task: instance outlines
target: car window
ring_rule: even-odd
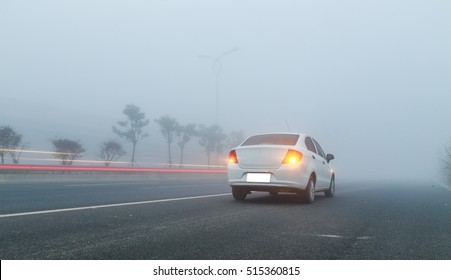
[[[313,140],[318,151],[318,154],[325,159],[326,158],[325,154],[323,150],[317,141],[313,139]]]
[[[317,153],[316,149],[312,140],[310,137],[306,137],[305,140],[305,144],[308,150],[314,153]]]
[[[285,134],[268,134],[264,135],[256,135],[249,138],[240,146],[259,145],[287,145],[291,146],[296,145],[297,142],[299,138],[299,135]]]

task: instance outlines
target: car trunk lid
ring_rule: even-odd
[[[239,167],[245,169],[276,169],[280,167],[285,156],[287,152],[290,147],[288,146],[285,147],[268,145],[259,145],[257,146],[242,146],[236,149]]]

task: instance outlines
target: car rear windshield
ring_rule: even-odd
[[[267,134],[265,135],[258,135],[252,136],[249,138],[244,142],[243,142],[241,146],[260,145],[286,145],[291,146],[296,145],[297,142],[299,138],[299,135],[283,134]]]

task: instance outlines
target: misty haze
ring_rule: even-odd
[[[0,259],[17,259],[264,260],[451,260],[451,1],[365,1],[239,0],[222,1],[192,0],[76,0],[4,0],[0,2]],[[261,262],[242,262],[255,268],[236,274],[236,279],[259,275]],[[29,278],[36,269],[15,269],[16,280]],[[73,273],[88,271],[57,265],[41,274],[46,277],[58,268]],[[401,269],[405,278],[423,267],[407,262],[412,269]],[[335,273],[334,262],[314,274]],[[98,266],[103,279],[116,271]],[[290,267],[292,272],[307,271],[311,266],[300,267]],[[434,279],[439,268],[421,274]],[[369,272],[388,273],[377,264]],[[153,263],[144,263],[148,277]],[[347,275],[356,269],[341,268],[343,274]],[[172,271],[162,263],[162,274]],[[281,262],[286,267],[299,263]],[[438,264],[449,269],[449,262]]]
[[[104,1],[33,1],[25,2],[8,1],[0,3],[0,32],[2,39],[0,50],[0,124],[11,126],[23,135],[31,150],[52,150],[50,139],[59,137],[80,140],[86,150],[81,159],[95,161],[99,143],[107,139],[117,139],[111,128],[124,118],[122,112],[127,104],[137,105],[151,122],[144,130],[150,135],[137,145],[136,161],[149,165],[168,162],[165,143],[155,119],[167,114],[183,124],[191,123],[221,126],[225,133],[243,130],[245,137],[257,133],[292,131],[314,135],[336,158],[334,165],[340,177],[384,178],[389,177],[433,177],[439,166],[439,157],[451,137],[451,97],[450,64],[451,60],[450,17],[450,4],[446,2],[395,2],[327,1],[319,3],[288,1],[265,3],[257,1],[134,1],[127,3]],[[193,164],[206,164],[206,156],[196,138],[186,145],[186,161]],[[127,153],[119,160],[128,161],[132,151],[129,144],[121,141]],[[173,145],[174,157],[178,157],[177,145]],[[221,156],[224,166],[227,148]],[[22,155],[24,164],[30,155]]]

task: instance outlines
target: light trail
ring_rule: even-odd
[[[225,169],[227,165],[213,165],[191,164],[186,164],[184,163],[182,168],[180,168],[180,164],[172,164],[168,166],[168,163],[157,163],[141,162],[137,162],[138,165],[143,166],[157,166],[168,167],[174,169],[184,169],[184,167],[194,168],[207,168]],[[74,155],[74,153],[57,152],[37,150],[29,150],[7,149],[0,149],[1,152],[18,152],[34,154],[62,155]],[[38,157],[34,158],[30,157],[22,157],[21,160],[32,161],[55,162],[61,162],[63,159],[53,158],[42,158]],[[104,165],[106,160],[88,160],[74,159],[65,161],[76,163],[83,163],[94,164],[98,163]],[[127,165],[131,163],[127,161],[110,161],[109,164],[118,165],[118,164]],[[3,168],[0,164],[0,170]],[[48,167],[50,165],[43,165]],[[29,166],[34,166],[33,164]]]
[[[164,168],[153,168],[131,167],[109,167],[87,166],[68,166],[60,165],[62,166],[52,165],[0,165],[0,170],[31,171],[69,171],[108,172],[136,172],[140,173],[151,172],[178,173],[224,173],[227,171],[224,169],[186,169]]]
[[[57,162],[61,162],[61,159],[43,158],[21,158],[21,160],[38,161],[46,161]],[[103,160],[70,160],[71,162],[80,163],[99,163],[103,164],[106,162]],[[131,162],[119,161],[111,161],[110,164],[128,164]]]
[[[222,165],[214,165],[192,164],[183,164],[184,167],[189,167],[210,168],[225,168],[228,166]],[[21,160],[32,161],[44,161],[57,162],[61,162],[61,159],[45,158],[21,158]],[[77,163],[101,163],[102,165],[106,162],[103,160],[71,160],[72,162]],[[150,166],[154,165],[161,166],[168,166],[168,164],[166,163],[155,163],[141,162],[137,162],[139,165],[144,166]],[[111,161],[110,164],[130,164],[130,162],[126,161]],[[180,168],[180,164],[173,164],[169,166],[171,167],[169,168]]]
[[[75,155],[74,153],[60,152],[45,151],[35,150],[28,150],[10,149],[0,149],[1,152],[18,152],[27,153],[44,154],[53,154],[70,155]]]

